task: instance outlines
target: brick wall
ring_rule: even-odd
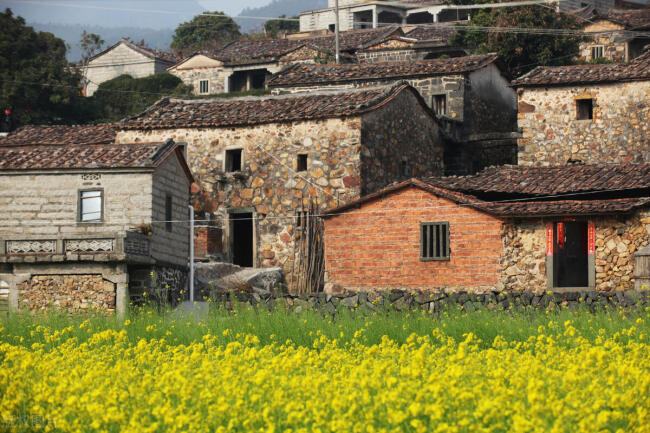
[[[490,289],[496,286],[500,278],[503,246],[501,236],[502,222],[488,215],[435,196],[415,188],[409,188],[392,194],[384,199],[365,204],[359,208],[325,221],[325,253],[327,281],[352,289],[388,289],[392,288],[415,289]],[[449,222],[451,257],[449,261],[420,261],[420,222]]]

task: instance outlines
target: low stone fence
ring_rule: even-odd
[[[305,295],[245,293],[237,292],[213,294],[213,303],[231,308],[234,304],[239,303],[268,308],[283,307],[293,311],[315,310],[333,314],[341,309],[351,309],[365,311],[394,310],[400,311],[415,310],[423,310],[435,313],[451,307],[459,308],[465,311],[473,311],[478,309],[503,310],[523,307],[545,309],[567,308],[571,309],[586,308],[593,311],[607,307],[624,308],[650,306],[650,291],[602,292],[593,291],[577,292],[548,292],[544,294],[535,294],[527,292],[490,292],[481,294],[460,292],[414,292],[394,290],[387,292],[353,292],[338,294],[328,294],[322,293]]]

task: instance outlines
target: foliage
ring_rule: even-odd
[[[100,51],[105,42],[99,35],[94,33],[90,33],[84,30],[81,37],[79,45],[80,45],[82,52],[82,57],[81,59],[84,64],[95,54]]]
[[[24,19],[15,15],[7,8],[4,13],[0,13],[0,94],[0,108],[9,107],[13,109],[15,124],[36,123],[66,123],[84,116],[82,108],[77,105],[80,99],[80,75],[66,60],[66,48],[64,42],[50,33],[36,32],[30,27],[26,26]]]
[[[279,19],[273,19],[265,22],[264,27],[265,33],[269,36],[275,38],[281,33],[291,33],[299,31],[299,25],[298,21],[290,21]],[[287,18],[287,15],[282,15],[277,18]],[[293,16],[292,19],[297,19],[298,17]]]
[[[182,23],[176,28],[172,41],[171,48],[181,55],[186,56],[198,51],[205,50],[216,50],[233,41],[241,37],[240,29],[233,19],[223,14],[223,12],[208,12],[212,15],[197,15],[192,20]]]
[[[96,121],[115,121],[143,111],[148,107],[164,96],[189,96],[191,92],[191,87],[184,85],[179,78],[167,73],[163,73],[136,79],[126,74],[100,84],[97,90],[90,99],[90,103],[93,107],[94,116]]]
[[[545,35],[526,32],[501,32],[492,30],[487,31],[486,27],[496,27],[550,29],[581,29],[578,19],[570,15],[557,13],[552,9],[545,7],[524,6],[526,7],[482,9],[473,12],[471,22],[466,29],[460,30],[452,40],[452,44],[465,47],[474,53],[484,53],[495,52],[499,54],[511,76],[516,77],[521,75],[540,65],[560,65],[571,64],[579,52],[580,37],[573,35]]]
[[[521,317],[500,312],[448,316],[439,320],[420,314],[382,314],[333,319],[310,314],[263,313],[237,313],[209,318],[201,322],[180,317],[160,317],[149,313],[120,321],[114,318],[58,318],[63,327],[43,326],[37,316],[23,316],[0,323],[0,421],[17,433],[38,430],[65,432],[252,432],[506,432],[650,432],[650,347],[648,340],[648,311],[635,313],[636,319],[614,312],[605,327],[598,329],[602,316],[574,312],[576,321],[542,313],[530,313],[543,323],[534,329]],[[477,318],[484,325],[486,318],[497,319],[490,327],[508,333],[520,324],[528,331],[517,337],[498,335],[488,340],[469,330]],[[284,338],[287,332],[310,337],[303,345]],[[185,344],[177,339],[185,331],[193,335]],[[390,326],[377,340],[378,326]],[[423,328],[413,333],[413,321]]]

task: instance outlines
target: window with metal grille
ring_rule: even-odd
[[[450,256],[449,233],[449,222],[432,222],[430,223],[421,223],[420,243],[421,259],[422,261],[445,260],[449,260]]]
[[[79,196],[79,222],[101,222],[103,218],[103,190],[88,190],[86,191],[80,191]]]
[[[596,60],[604,57],[604,46],[600,45],[598,46],[592,46],[591,49],[591,54],[592,60]]]
[[[200,80],[199,83],[199,93],[202,94],[208,94],[209,92],[209,80]]]
[[[165,200],[165,222],[166,230],[170,233],[173,229],[173,200],[171,195],[167,194]]]
[[[435,113],[439,116],[446,115],[447,113],[447,97],[445,93],[440,95],[432,95],[432,108]]]
[[[588,120],[593,119],[593,99],[576,99],[576,116],[577,120]]]

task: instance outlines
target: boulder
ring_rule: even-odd
[[[270,268],[246,268],[228,263],[216,262],[200,263],[195,264],[194,278],[195,290],[201,294],[209,294],[230,292],[256,293],[262,296],[274,294],[277,288],[281,286],[283,282],[283,274],[281,268],[276,267]]]

